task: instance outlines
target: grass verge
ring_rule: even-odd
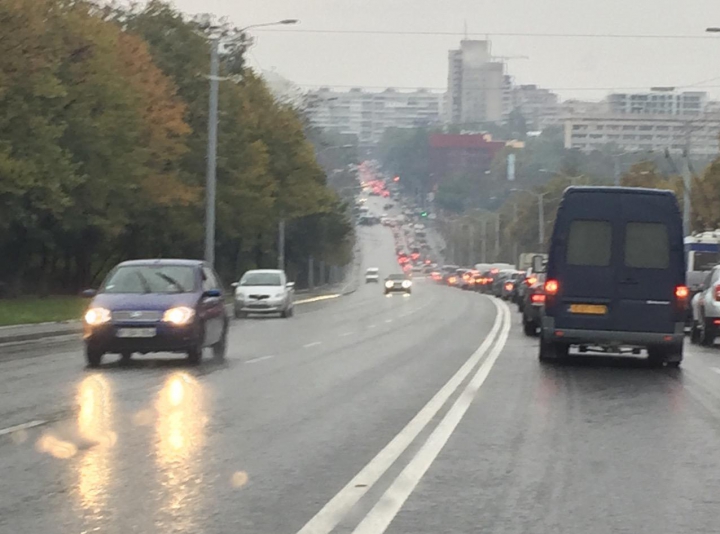
[[[72,296],[53,296],[51,297],[26,297],[15,299],[0,299],[0,326],[4,326],[73,320],[80,319],[89,300],[80,297]]]

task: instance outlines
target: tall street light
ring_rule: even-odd
[[[268,26],[297,24],[298,20],[294,19],[286,19],[275,22],[250,25],[241,29],[229,36],[226,32],[217,33],[210,37],[210,49],[211,53],[210,70],[209,116],[208,127],[207,165],[206,174],[206,210],[205,233],[205,248],[204,255],[205,259],[210,265],[214,265],[215,255],[216,188],[217,180],[216,174],[217,168],[217,142],[219,83],[222,79],[219,75],[219,47],[223,39],[236,40],[241,33],[249,29]],[[209,27],[211,31],[219,31],[220,27]]]
[[[544,197],[550,192],[541,193],[537,193],[529,190],[521,189],[511,189],[510,192],[521,192],[526,193],[532,195],[536,197],[538,201],[538,213],[539,221],[538,243],[542,249],[544,245],[545,241],[545,231],[544,224],[545,226],[544,205]]]

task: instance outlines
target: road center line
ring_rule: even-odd
[[[313,342],[303,345],[303,348],[310,348],[322,344],[322,342],[318,341],[314,341],[316,342]]]
[[[274,358],[276,356],[274,355],[267,355],[255,358],[246,361],[245,363],[248,364],[256,363],[262,361]]]
[[[16,432],[21,430],[25,430],[43,425],[47,423],[47,421],[41,420],[35,420],[29,422],[20,424],[2,429],[0,429],[0,436],[2,436]]]
[[[484,360],[471,380],[421,448],[353,532],[353,534],[382,534],[389,525],[441,451],[461,421],[490,372],[506,343],[511,325],[509,308],[504,303],[502,313],[505,317],[503,328],[489,356]]]
[[[720,374],[720,368],[716,367],[711,367],[712,371],[713,371],[718,374]]]
[[[372,487],[410,445],[418,435],[432,420],[492,346],[505,318],[499,303],[492,299],[497,312],[493,326],[481,345],[433,397],[393,439],[364,467],[300,530],[297,534],[329,534],[352,508]]]
[[[340,333],[341,337],[346,337],[350,336],[354,334],[354,332],[346,332],[341,334]]]
[[[392,323],[393,321],[393,319],[389,319],[385,320],[385,323]]]
[[[375,324],[371,324],[370,326],[369,324],[367,328],[372,329],[372,328],[376,328],[377,325]]]

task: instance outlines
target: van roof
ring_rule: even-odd
[[[672,191],[668,190],[634,187],[595,186],[570,186],[565,191],[565,195],[576,193],[608,193],[631,194],[653,195],[673,197],[675,196]]]

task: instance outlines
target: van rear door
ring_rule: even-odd
[[[614,244],[617,240],[613,222],[617,217],[619,207],[615,196],[607,192],[595,192],[575,191],[567,194],[559,211],[556,226],[560,233],[553,236],[554,257],[552,271],[548,271],[548,279],[555,278],[559,285],[559,300],[551,312],[555,319],[556,328],[590,330],[613,330],[611,311],[615,294],[615,276],[613,266],[614,257],[617,253]]]
[[[676,285],[682,284],[682,274],[678,275],[683,269],[682,233],[676,205],[671,197],[657,194],[627,194],[620,197],[620,216],[618,223],[621,236],[619,243],[622,248],[616,271],[617,299],[613,310],[615,329],[622,331],[645,332],[673,332],[676,314],[674,293]],[[677,242],[680,246],[671,246]]]

